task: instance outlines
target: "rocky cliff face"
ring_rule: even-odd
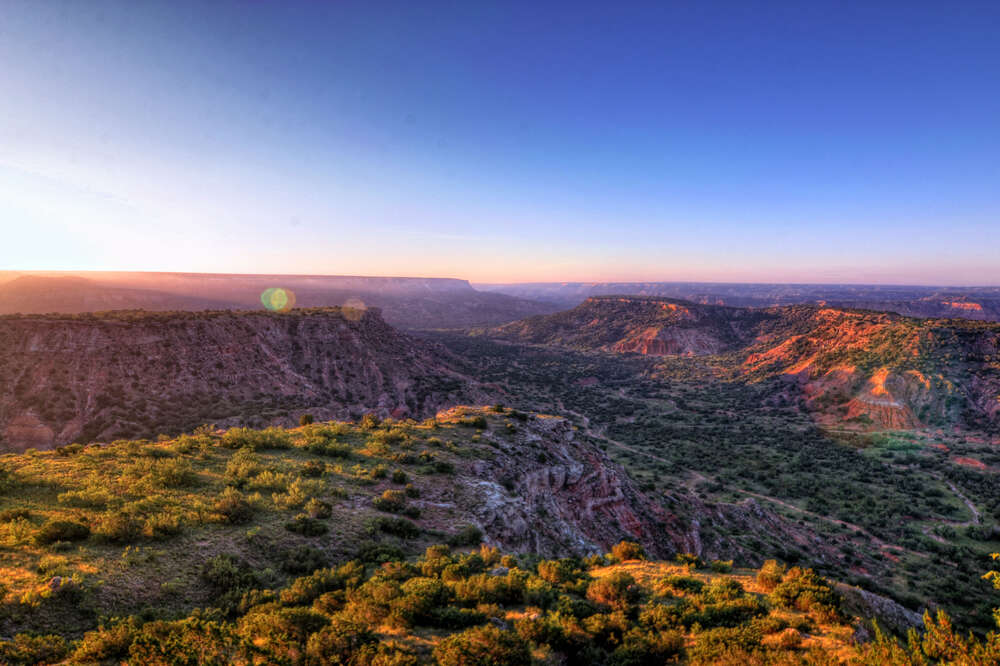
[[[629,477],[597,447],[581,438],[569,422],[559,417],[533,416],[511,437],[482,433],[491,439],[496,454],[470,462],[460,475],[463,488],[460,504],[469,508],[474,520],[495,543],[507,549],[553,555],[580,555],[606,551],[614,544],[624,539],[641,541],[652,553],[671,555],[684,547],[684,528],[660,506],[638,491]]]
[[[556,345],[591,351],[629,352],[650,355],[702,356],[735,378],[751,381],[781,376],[797,385],[796,392],[810,409],[836,419],[850,419],[879,428],[901,428],[958,423],[989,428],[1000,427],[1000,324],[952,319],[914,319],[891,313],[813,306],[792,306],[761,309],[733,308],[654,298],[598,296],[567,312],[527,319],[490,330],[485,334],[504,340]]]
[[[489,455],[478,455],[460,465],[453,484],[438,489],[430,501],[432,505],[459,508],[465,519],[481,528],[490,542],[508,550],[534,552],[551,557],[605,552],[622,539],[640,542],[651,555],[667,559],[682,551],[714,559],[732,559],[759,563],[769,555],[747,546],[744,537],[764,536],[807,549],[818,563],[837,559],[836,545],[824,543],[811,530],[786,520],[751,499],[735,504],[710,504],[687,492],[654,497],[641,492],[622,468],[563,417],[531,416],[512,433],[494,427],[479,434],[489,447]],[[445,421],[470,412],[464,406],[438,416]]]
[[[78,440],[101,440],[191,429],[201,423],[234,424],[288,423],[307,411],[318,419],[355,417],[367,411],[399,417],[422,417],[471,396],[468,379],[449,369],[447,352],[399,333],[382,320],[377,310],[332,309],[278,313],[258,312],[214,312],[179,314],[119,313],[97,316],[0,317],[0,429],[6,449],[43,448]]]
[[[577,307],[561,313],[533,317],[490,330],[488,334],[492,337],[514,341],[559,345],[579,349],[663,355],[697,356],[714,354],[738,348],[746,344],[755,322],[768,315],[757,311],[666,299],[624,296],[620,297],[591,297]]]

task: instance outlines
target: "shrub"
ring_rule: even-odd
[[[202,579],[216,595],[216,602],[221,607],[232,607],[243,593],[260,585],[260,579],[251,567],[237,557],[227,554],[220,554],[209,559],[203,564],[200,573]]]
[[[255,510],[251,503],[246,499],[242,493],[234,488],[228,487],[222,491],[213,504],[213,510],[225,518],[226,522],[233,524],[239,524],[249,522],[253,517]]]
[[[303,514],[299,514],[291,521],[285,524],[285,529],[303,536],[312,537],[320,536],[327,533],[328,529],[327,525],[320,521]]]
[[[441,641],[433,651],[433,656],[441,666],[493,666],[499,664],[510,666],[529,666],[531,662],[531,654],[528,646],[516,633],[501,630],[492,626],[475,627],[448,637]]]
[[[397,546],[372,542],[362,544],[359,548],[356,555],[358,560],[367,563],[382,563],[390,561],[404,559],[405,553]]]
[[[365,625],[342,615],[332,617],[330,623],[308,638],[306,649],[306,655],[310,663],[321,664],[350,664],[363,647],[372,646],[378,641],[377,636]]]
[[[64,638],[56,634],[41,635],[17,634],[11,641],[0,641],[0,664],[22,665],[47,664],[63,661],[68,651],[66,642]]]
[[[6,464],[0,463],[0,494],[3,494],[11,490],[16,487],[17,481],[13,469]]]
[[[826,581],[811,569],[802,569],[798,567],[793,567],[783,576],[782,580],[769,595],[769,600],[778,607],[793,608],[804,611],[814,611],[824,616],[834,617],[840,612],[841,600],[839,596]]]
[[[120,510],[100,514],[94,523],[95,527],[94,531],[100,540],[107,543],[127,544],[141,538],[144,526],[142,521],[130,512]]]
[[[148,476],[153,485],[162,488],[178,488],[196,485],[198,478],[189,460],[175,458],[156,461],[151,465]]]
[[[255,450],[272,449],[287,449],[291,447],[291,435],[283,429],[273,427],[262,430],[254,430],[243,427],[230,429],[223,434],[221,441],[222,446],[232,449],[239,449],[245,447]]]
[[[293,548],[285,552],[280,561],[280,568],[287,573],[298,574],[307,574],[328,566],[328,561],[326,555],[321,551],[308,545],[302,545]]]
[[[696,568],[702,568],[704,564],[703,560],[697,555],[690,553],[678,553],[675,557],[675,561],[680,564]]]
[[[712,560],[709,566],[712,571],[718,573],[730,573],[733,568],[733,560],[724,561],[720,560]]]
[[[75,541],[86,539],[90,534],[90,528],[83,524],[71,521],[61,520],[49,520],[44,524],[34,536],[34,540],[37,545],[48,545],[60,541]]]
[[[323,519],[330,518],[332,514],[332,505],[316,498],[312,498],[304,504],[304,510],[306,514],[315,519]]]
[[[345,586],[345,577],[341,575],[336,570],[325,568],[320,568],[315,570],[309,575],[298,578],[287,588],[281,591],[280,596],[281,602],[286,605],[304,605],[309,604],[324,594],[332,591],[343,590]]]
[[[586,597],[596,603],[608,606],[616,610],[626,611],[639,600],[640,591],[633,577],[627,573],[618,571],[591,582],[586,591]]]
[[[299,422],[300,426],[305,426],[314,423],[314,415],[307,413],[300,415]]]
[[[227,463],[224,477],[227,483],[241,488],[252,478],[264,471],[260,458],[254,452],[252,448],[246,447],[236,451]]]
[[[756,576],[756,582],[766,591],[770,592],[781,582],[786,570],[785,566],[772,559],[764,562]]]
[[[558,585],[576,580],[579,576],[578,568],[575,561],[569,558],[558,560],[544,560],[539,562],[537,566],[537,570],[539,577],[548,582],[553,584]]]
[[[323,463],[318,461],[310,460],[305,463],[301,472],[302,476],[310,478],[317,478],[323,476],[326,470],[326,465]]]
[[[675,631],[667,631],[658,633],[641,631],[633,628],[624,637],[620,646],[613,651],[608,662],[610,666],[635,666],[658,665],[673,661],[683,653],[685,640],[682,633]]]
[[[191,617],[172,622],[162,621],[148,622],[135,633],[129,652],[127,662],[135,664],[229,664],[237,641],[230,625],[203,619],[199,617]]]
[[[681,594],[692,593],[696,594],[700,592],[705,584],[700,580],[691,576],[671,575],[663,578],[657,582],[655,588],[658,593],[663,594],[669,594],[674,593]]]
[[[420,528],[408,519],[393,517],[379,516],[371,519],[368,523],[368,529],[369,533],[382,532],[396,536],[405,539],[410,539],[418,537],[421,532]]]
[[[86,632],[72,655],[72,663],[92,663],[111,662],[118,663],[125,660],[139,626],[135,617],[115,622],[110,626],[101,626],[98,630]]]
[[[87,488],[82,490],[68,491],[59,494],[57,498],[60,503],[72,507],[100,509],[104,509],[113,499],[110,493],[105,490],[96,488]]]
[[[373,503],[376,509],[391,513],[400,513],[406,506],[406,495],[404,491],[388,489],[384,491],[380,496],[373,498]]]
[[[338,458],[347,458],[351,456],[352,450],[348,444],[320,440],[310,441],[305,447],[312,454]]]
[[[793,628],[789,627],[761,640],[764,644],[786,650],[790,650],[795,649],[801,646],[803,639],[802,633]]]
[[[727,658],[728,654],[752,651],[759,647],[762,637],[758,629],[748,626],[743,626],[732,628],[716,628],[707,630],[696,636],[695,644],[689,651],[688,655],[694,663],[703,664],[726,663],[738,663]]]
[[[15,509],[8,509],[0,512],[0,522],[9,522],[21,519],[28,520],[31,516],[30,510],[22,508]]]
[[[484,416],[480,415],[473,417],[466,417],[459,420],[458,422],[460,426],[470,427],[482,430],[487,428],[488,424]]]
[[[402,470],[397,469],[392,472],[391,479],[392,482],[398,484],[406,484],[408,480],[407,474]]]
[[[612,547],[611,553],[613,557],[622,562],[630,560],[638,560],[645,559],[645,553],[644,549],[639,543],[623,540]]]
[[[473,525],[466,525],[456,533],[448,537],[447,542],[449,546],[453,547],[472,546],[479,545],[482,539],[483,535],[482,531],[477,527]]]

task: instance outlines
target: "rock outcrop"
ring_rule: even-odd
[[[290,312],[110,313],[105,315],[1,317],[0,322],[0,434],[5,449],[44,448],[75,441],[107,440],[122,437],[145,437],[191,429],[205,422],[221,425],[252,424],[290,424],[307,411],[319,419],[350,419],[369,411],[385,416],[422,418],[434,414],[438,409],[474,397],[468,379],[449,368],[447,351],[398,332],[383,321],[378,311],[333,308]]]

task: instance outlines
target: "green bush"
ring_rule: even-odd
[[[780,583],[785,574],[786,570],[785,566],[772,559],[765,561],[759,570],[756,576],[756,582],[766,591],[770,592]]]
[[[798,567],[794,567],[785,573],[781,581],[767,597],[776,607],[791,608],[804,611],[813,611],[825,617],[837,617],[841,607],[841,599],[826,580],[819,576],[811,569],[802,569]]]
[[[287,573],[298,574],[307,574],[328,566],[328,559],[325,553],[308,545],[302,545],[293,548],[283,554],[280,561],[280,568]]]
[[[306,648],[306,655],[310,663],[317,664],[351,664],[364,647],[373,646],[378,642],[378,637],[364,624],[344,616],[340,615],[332,617],[328,625],[309,637]]]
[[[675,561],[680,564],[689,566],[700,569],[704,567],[704,561],[698,556],[691,553],[678,553],[675,557]]]
[[[59,541],[64,541],[68,542],[86,539],[90,534],[90,528],[80,523],[64,520],[55,520],[51,519],[42,525],[38,532],[34,536],[34,540],[37,545],[49,545]]]
[[[665,594],[683,594],[692,593],[696,594],[700,592],[705,584],[700,580],[691,576],[675,575],[669,575],[661,579],[656,583],[655,588],[658,593]]]
[[[631,560],[640,560],[645,559],[645,553],[644,549],[639,543],[623,540],[612,547],[611,555],[620,562]]]
[[[137,664],[203,664],[220,666],[231,663],[237,640],[230,625],[197,617],[190,617],[176,621],[155,621],[146,623],[135,634],[129,649],[128,663]]]
[[[412,539],[418,537],[421,532],[420,528],[411,521],[404,518],[378,516],[371,519],[368,523],[368,529],[369,533],[382,532],[405,539]]]
[[[310,460],[304,464],[301,472],[302,476],[309,478],[317,478],[322,477],[326,470],[326,465],[320,461]]]
[[[450,636],[440,642],[433,650],[433,656],[441,666],[497,666],[501,664],[508,666],[531,666],[531,653],[528,645],[516,634],[510,631],[504,631],[492,626],[484,626],[472,628]]]
[[[14,471],[10,466],[0,462],[0,494],[4,494],[14,489],[18,485]]]
[[[228,487],[222,491],[213,504],[213,509],[216,513],[222,515],[227,523],[236,524],[240,524],[248,522],[252,519],[255,513],[255,509],[251,503],[246,499],[242,493],[234,488]]]
[[[72,655],[72,663],[99,663],[108,662],[119,663],[124,661],[127,657],[135,635],[139,628],[139,622],[134,618],[118,620],[109,626],[101,626],[96,630],[85,633]]]
[[[81,490],[67,491],[59,494],[57,500],[66,506],[82,508],[103,509],[114,500],[112,495],[104,489],[94,488],[86,488]]]
[[[227,462],[224,477],[226,482],[239,488],[244,487],[249,480],[265,470],[260,459],[252,448],[246,447],[238,449]]]
[[[0,640],[0,663],[14,665],[54,664],[63,660],[68,652],[67,643],[63,637],[55,634],[41,635],[18,634],[9,641]]]
[[[404,491],[388,489],[383,492],[380,496],[373,498],[373,503],[376,509],[391,513],[398,513],[403,511],[407,503],[406,495]]]
[[[330,518],[332,514],[332,505],[316,498],[311,498],[303,507],[306,514],[310,517],[316,519],[323,519]]]
[[[639,600],[640,591],[633,577],[626,572],[616,571],[604,577],[592,581],[587,588],[586,597],[596,603],[608,606],[615,610],[627,611]]]
[[[179,488],[197,485],[198,477],[189,461],[181,458],[168,459],[155,461],[150,467],[148,477],[154,486],[162,488]]]
[[[291,521],[285,524],[285,529],[291,532],[299,534],[303,536],[312,537],[320,536],[328,532],[328,526],[324,523],[316,519],[310,517],[304,514],[299,514]]]
[[[269,428],[262,430],[254,430],[243,427],[229,429],[223,435],[221,441],[222,446],[231,449],[249,448],[255,450],[278,449],[289,449],[292,443],[290,433],[280,428]]]
[[[466,525],[456,533],[448,537],[447,542],[449,546],[453,547],[474,546],[479,545],[482,540],[483,534],[479,528],[473,525]]]

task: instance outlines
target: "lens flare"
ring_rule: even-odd
[[[352,297],[345,302],[341,309],[343,315],[347,320],[357,321],[361,319],[367,309],[367,307],[361,299]]]
[[[278,287],[272,287],[265,290],[261,293],[260,299],[265,308],[272,311],[285,312],[292,309],[295,304],[295,295],[291,290]]]

